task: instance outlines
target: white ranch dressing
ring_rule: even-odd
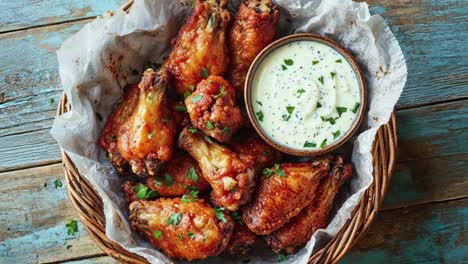
[[[340,139],[351,127],[357,116],[361,104],[359,84],[355,72],[345,58],[332,47],[318,42],[306,40],[301,40],[288,43],[274,50],[264,58],[257,68],[253,79],[251,92],[253,109],[259,125],[270,138],[279,144],[300,150],[306,150],[323,148]]]

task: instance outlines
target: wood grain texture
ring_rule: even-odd
[[[78,233],[68,236],[65,224],[74,219],[79,220],[74,208],[68,198],[61,164],[52,165],[4,173],[0,173],[0,178],[2,182],[0,186],[0,263],[40,263],[58,261],[85,256],[99,255],[103,253],[95,244],[82,225],[78,222]],[[57,179],[61,180],[63,187],[55,188],[53,182]]]
[[[344,258],[341,263],[468,263],[468,233],[466,229],[468,222],[468,199],[464,199],[450,202],[424,205],[409,208],[380,212],[368,232]]]
[[[0,32],[16,30],[23,28],[35,27],[49,24],[86,18],[100,15],[109,10],[115,10],[126,1],[122,0],[107,0],[103,1],[83,0],[71,0],[63,1],[59,0],[25,1],[16,1],[0,0],[0,10],[2,10],[2,14],[0,17]]]
[[[115,264],[120,263],[117,261],[109,256],[100,256],[102,257],[89,258],[80,260],[70,261],[65,262],[63,263],[70,264]]]
[[[399,42],[405,56],[408,68],[408,80],[404,91],[398,104],[398,108],[406,108],[429,103],[468,97],[468,49],[466,49],[466,39],[468,39],[468,1],[446,0],[433,1],[427,0],[368,0],[371,12],[382,16],[389,25]]]

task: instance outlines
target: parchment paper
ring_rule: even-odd
[[[170,42],[191,10],[191,3],[172,0],[136,0],[128,13],[117,11],[113,14],[108,13],[86,25],[78,33],[66,40],[58,51],[59,71],[63,88],[72,106],[72,111],[57,117],[50,132],[74,162],[79,170],[93,185],[103,199],[107,236],[129,250],[143,256],[153,263],[167,263],[172,261],[130,230],[127,219],[128,209],[119,187],[123,177],[118,176],[97,143],[101,131],[107,118],[122,95],[122,89],[125,84],[138,82],[143,70],[148,63],[160,63],[170,48]],[[378,128],[387,122],[406,82],[407,70],[403,54],[395,37],[380,16],[371,16],[366,3],[355,3],[350,0],[275,0],[282,10],[278,37],[298,32],[310,32],[326,35],[338,41],[353,53],[364,69],[369,92],[369,110],[361,130],[355,138],[352,146],[352,160],[357,172],[340,193],[333,219],[327,228],[316,232],[305,248],[294,255],[288,256],[287,263],[305,263],[312,252],[331,238],[349,218],[362,193],[372,182],[372,164],[371,147]],[[249,256],[252,262],[276,262],[278,257],[260,242]],[[239,259],[216,257],[207,261],[212,263],[227,262],[238,263]],[[239,3],[235,0],[228,5],[235,10]]]

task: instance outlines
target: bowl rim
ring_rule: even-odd
[[[363,73],[357,61],[350,51],[333,39],[320,35],[312,33],[300,33],[289,35],[279,39],[271,43],[262,50],[255,58],[251,64],[247,73],[244,88],[244,100],[247,114],[251,124],[260,137],[271,146],[280,151],[295,156],[315,156],[328,153],[338,148],[348,141],[353,136],[360,126],[364,118],[367,107],[368,100],[367,87]],[[342,55],[351,66],[357,77],[360,93],[361,105],[354,122],[344,135],[338,140],[323,148],[308,150],[297,149],[280,144],[272,140],[263,130],[257,120],[253,111],[251,91],[252,89],[252,82],[255,76],[256,70],[265,57],[269,55],[274,50],[289,43],[302,40],[313,41],[324,44],[336,50],[341,55]]]

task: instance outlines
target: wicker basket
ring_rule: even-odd
[[[374,180],[370,187],[365,191],[359,203],[354,210],[351,217],[333,239],[310,257],[309,263],[337,263],[363,235],[373,221],[381,205],[395,167],[397,146],[397,131],[395,114],[393,113],[388,123],[379,129],[372,148],[374,172]],[[64,171],[66,177],[68,194],[78,213],[84,226],[96,243],[103,251],[117,260],[126,263],[148,263],[145,258],[129,252],[107,237],[105,231],[105,220],[102,201],[97,192],[85,177],[79,173],[72,161],[62,149],[62,155]],[[71,110],[71,108],[64,93],[57,109],[58,116]],[[121,7],[125,11],[131,7],[133,0],[131,0]]]

